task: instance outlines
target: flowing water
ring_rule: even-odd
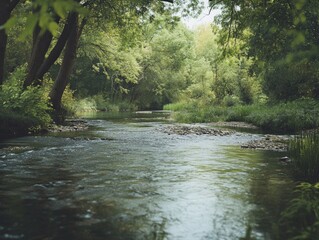
[[[104,115],[89,119],[90,129],[82,132],[64,133],[17,138],[0,143],[0,239],[173,239],[193,240],[200,239],[238,239],[245,236],[246,227],[251,225],[255,239],[273,239],[272,230],[284,205],[293,183],[286,171],[285,167],[277,161],[284,153],[241,149],[239,145],[253,139],[259,139],[261,135],[249,133],[239,133],[228,136],[189,135],[185,136],[163,133],[162,129],[167,123],[162,114],[150,114],[120,115],[116,117]]]

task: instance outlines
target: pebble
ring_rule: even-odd
[[[230,135],[235,133],[235,131],[223,130],[205,127],[200,126],[184,125],[175,125],[171,126],[167,126],[161,129],[163,132],[168,134],[187,135],[193,134],[194,135],[204,135],[221,136],[225,136]]]
[[[265,150],[278,151],[283,152],[288,150],[288,138],[286,137],[274,135],[267,135],[262,138],[263,139],[258,140],[254,140],[249,142],[248,143],[241,146],[241,148],[252,149],[260,149]]]

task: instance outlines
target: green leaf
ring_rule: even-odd
[[[39,21],[39,26],[40,26],[42,30],[47,28],[49,24],[50,20],[50,16],[49,15],[45,13],[46,14],[41,14]]]
[[[304,6],[305,4],[305,0],[299,0],[295,5],[297,10],[301,10]]]
[[[52,33],[53,36],[57,36],[58,31],[59,27],[57,23],[53,21],[51,22],[50,22],[48,26],[48,30]]]
[[[306,39],[305,38],[304,34],[300,32],[299,31],[296,35],[296,36],[293,41],[291,45],[293,47],[295,47],[299,45],[304,43]]]
[[[61,1],[56,1],[53,3],[53,7],[55,11],[61,18],[65,19],[67,15],[66,9],[65,9],[63,4],[61,4]]]
[[[38,14],[32,14],[34,15],[29,15],[26,22],[26,27],[19,37],[19,38],[20,41],[24,40],[27,36],[32,34],[33,33],[33,29],[34,29],[37,23],[39,18]]]
[[[0,30],[5,29],[6,31],[13,27],[16,23],[17,23],[18,19],[17,17],[11,17],[4,25],[0,26]]]

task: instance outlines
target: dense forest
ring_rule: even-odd
[[[173,110],[175,121],[189,122],[243,121],[254,124],[266,132],[277,133],[297,133],[312,129],[290,143],[290,149],[297,158],[306,158],[309,162],[295,161],[300,181],[319,182],[318,169],[319,165],[318,138],[316,130],[319,126],[319,0],[267,0],[257,1],[209,0],[210,11],[218,9],[219,13],[212,24],[206,24],[191,30],[180,20],[188,16],[198,17],[204,6],[199,0],[161,0],[133,0],[127,1],[93,0],[0,0],[0,129],[2,137],[42,131],[53,123],[62,124],[65,118],[79,115],[84,112],[101,111]],[[298,235],[297,239],[315,239],[318,233],[318,201],[318,186],[309,183],[298,188],[300,193],[286,213],[283,227],[289,228],[296,218],[305,220],[289,232],[289,238]]]

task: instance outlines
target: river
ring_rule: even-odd
[[[243,149],[239,146],[249,140],[261,138],[260,134],[242,132],[227,136],[189,135],[183,136],[164,133],[161,129],[170,123],[165,115],[158,113],[148,114],[129,114],[113,116],[106,114],[88,118],[90,128],[86,131],[22,137],[0,142],[0,239],[94,239],[146,239],[195,240],[199,239],[222,240],[238,239],[244,236],[248,226],[252,226],[252,235],[257,239],[273,239],[273,226],[284,206],[293,184],[285,167],[277,161],[284,153]]]

